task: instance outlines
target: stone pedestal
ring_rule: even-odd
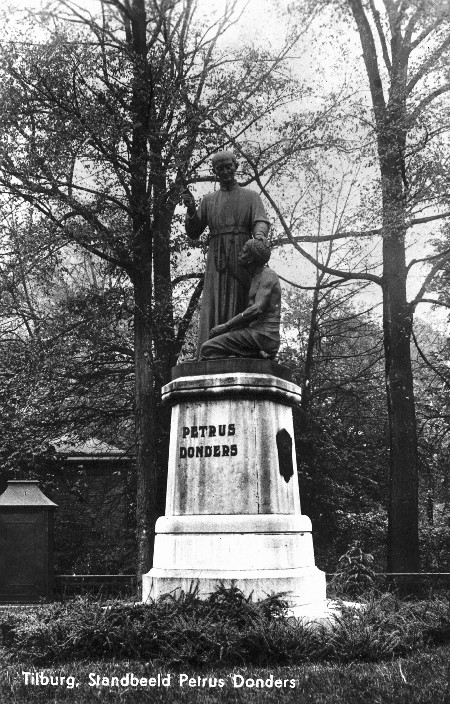
[[[284,368],[265,360],[228,359],[182,364],[174,369],[173,381],[164,387],[164,400],[172,405],[172,415],[166,514],[157,521],[153,569],[143,577],[143,601],[197,586],[201,597],[210,594],[219,583],[237,588],[256,599],[281,591],[292,607],[325,604],[325,575],[315,567],[310,518],[301,514],[292,423],[292,406],[300,401],[300,389],[290,381]]]

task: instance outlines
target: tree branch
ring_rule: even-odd
[[[426,356],[419,345],[417,339],[415,335],[414,330],[412,330],[412,337],[417,350],[420,356],[425,363],[440,379],[444,381],[445,384],[448,388],[450,381],[450,379],[444,376],[431,362]]]
[[[183,281],[194,279],[199,279],[204,278],[204,273],[202,272],[196,272],[192,273],[189,273],[180,275],[172,279],[172,285],[174,286]]]
[[[384,61],[389,73],[390,73],[392,67],[385,36],[382,28],[380,19],[380,15],[379,11],[375,7],[374,0],[370,0],[370,8],[371,8],[375,23],[382,49]]]
[[[424,108],[432,102],[438,97],[443,94],[450,91],[450,84],[447,84],[438,88],[437,88],[422,100],[420,102],[412,112],[408,119],[409,124],[412,126]]]
[[[427,74],[430,69],[450,45],[450,34],[442,43],[442,44],[429,54],[428,58],[424,61],[413,77],[411,78],[406,87],[407,94],[410,94],[418,82]]]
[[[181,350],[185,340],[186,333],[191,322],[194,313],[203,290],[204,282],[204,278],[201,278],[198,282],[195,288],[183,317],[179,324],[177,334],[174,345],[174,356],[177,358]]]
[[[372,32],[368,20],[361,2],[361,0],[348,0],[353,15],[358,29],[363,53],[363,58],[366,68],[374,109],[376,121],[378,125],[382,125],[384,120],[386,105],[383,91],[383,87],[378,65],[377,52]]]
[[[411,302],[411,307],[415,308],[417,304],[422,298],[428,287],[436,275],[450,259],[450,250],[447,250],[446,254],[433,266],[431,270],[426,277],[417,295]]]
[[[367,280],[382,285],[382,278],[375,275],[367,273],[362,273],[358,274],[351,272],[335,269],[324,265],[298,245],[291,233],[286,221],[279,208],[262,183],[258,175],[256,175],[256,182],[276,213],[284,230],[288,240],[302,256],[312,263],[319,270],[347,281],[351,279],[358,280]],[[255,168],[254,163],[251,168]]]
[[[424,297],[419,299],[418,301],[416,296],[415,302],[415,306],[416,306],[421,303],[428,303],[439,306],[449,308],[450,310],[450,303],[448,303],[435,299],[431,299]]]

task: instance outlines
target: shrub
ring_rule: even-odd
[[[385,547],[387,540],[387,528],[388,522],[387,511],[381,509],[364,512],[352,513],[338,512],[338,523],[339,543],[336,537],[336,547],[344,546],[337,554],[341,554],[347,550],[354,542],[354,536],[358,536],[358,541],[363,551],[374,556],[374,563],[379,571],[385,570]]]
[[[363,552],[359,541],[355,541],[350,547],[346,553],[340,557],[332,580],[330,586],[337,595],[342,596],[356,597],[373,588],[375,585],[376,576],[373,567],[374,560],[371,554]]]
[[[194,591],[177,599],[167,597],[155,603],[130,605],[117,602],[107,604],[80,599],[65,603],[41,606],[32,612],[10,612],[0,617],[0,643],[6,658],[42,665],[87,659],[138,659],[174,668],[252,665],[258,666],[291,665],[298,663],[324,660],[333,661],[374,660],[405,654],[421,647],[450,642],[450,612],[448,600],[436,599],[430,602],[400,602],[393,594],[369,601],[364,609],[356,611],[343,607],[341,616],[327,627],[305,625],[288,616],[283,602],[277,596],[255,603],[236,589],[227,590],[222,587],[208,599],[201,602]]]
[[[436,525],[429,525],[428,524],[420,526],[419,539],[420,543],[421,561],[423,571],[438,571],[443,572],[450,571],[450,526],[444,524]]]

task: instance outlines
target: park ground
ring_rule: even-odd
[[[89,686],[89,674],[94,673],[106,678],[121,677],[132,672],[136,677],[167,676],[169,670],[153,668],[151,664],[138,661],[103,661],[67,663],[54,669],[42,668],[21,663],[5,668],[0,675],[0,701],[4,704],[31,704],[49,702],[60,704],[77,704],[145,702],[175,704],[212,704],[216,702],[227,704],[254,702],[261,704],[301,704],[311,702],[325,704],[368,703],[391,704],[450,704],[450,647],[446,646],[415,653],[410,656],[373,663],[327,664],[305,664],[297,666],[268,668],[249,667],[171,672],[171,686],[149,687]],[[75,687],[25,684],[23,672],[29,671],[75,678]],[[271,681],[283,681],[283,687],[267,686],[254,688],[251,683],[259,679]],[[209,678],[225,681],[223,688],[209,687]],[[250,686],[234,687],[232,673],[242,675],[235,680],[238,684],[250,680]],[[180,674],[187,675],[195,685],[190,687],[186,679],[180,687]],[[292,688],[291,679],[296,684]]]
[[[306,625],[289,616],[283,601],[276,595],[255,603],[238,590],[219,587],[207,600],[199,600],[195,592],[143,605],[81,597],[63,602],[37,605],[34,609],[10,609],[0,615],[0,704],[113,704],[149,702],[159,704],[307,703],[340,704],[450,704],[450,603],[447,590],[424,597],[399,597],[397,592],[366,591],[359,599],[364,608],[354,609],[341,601],[342,612],[326,625]]]

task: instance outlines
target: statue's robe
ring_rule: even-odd
[[[193,239],[197,239],[208,226],[209,232],[209,247],[207,256],[204,286],[201,303],[197,350],[200,351],[201,346],[209,337],[210,330],[216,325],[224,323],[245,309],[250,285],[250,277],[246,270],[238,264],[238,255],[247,239],[259,233],[266,236],[269,228],[269,222],[260,196],[252,190],[234,184],[230,190],[223,188],[208,194],[203,198],[195,214],[186,216],[186,234]]]

